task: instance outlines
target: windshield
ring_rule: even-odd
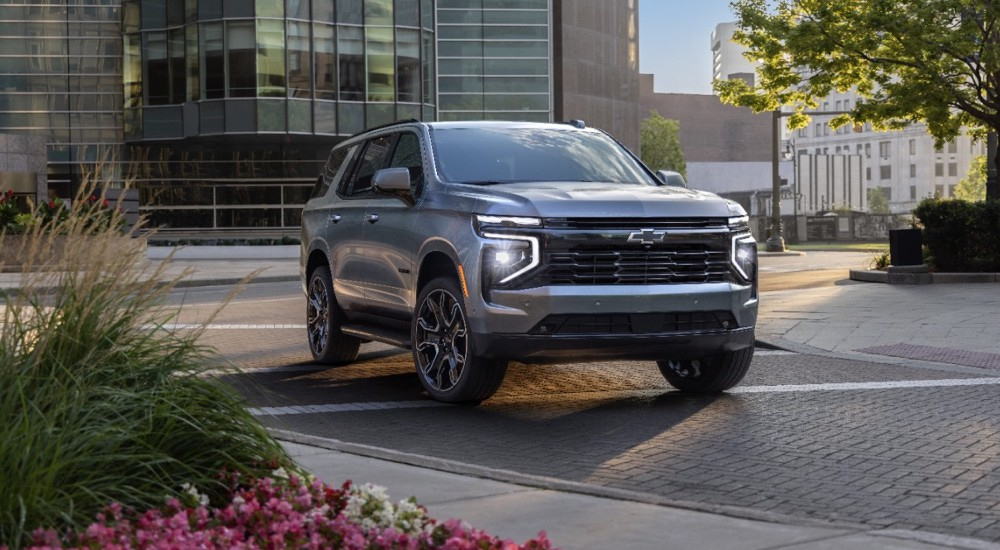
[[[649,185],[656,185],[655,181],[625,149],[603,133],[553,128],[497,128],[451,128],[434,130],[434,143],[439,172],[449,182],[484,184],[498,184],[522,182],[595,182]]]

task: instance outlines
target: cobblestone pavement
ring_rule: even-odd
[[[928,368],[760,349],[746,380],[732,393],[720,396],[688,396],[671,390],[651,362],[614,362],[584,365],[512,365],[498,395],[477,407],[446,406],[429,400],[420,390],[409,354],[374,344],[364,345],[361,359],[350,367],[328,368],[309,364],[301,320],[301,297],[265,292],[254,301],[232,303],[219,313],[202,340],[219,348],[221,356],[253,372],[226,378],[248,396],[266,424],[298,432],[505,470],[648,494],[667,501],[726,506],[803,518],[864,524],[873,528],[910,529],[1000,542],[1000,407],[996,369]],[[203,307],[192,302],[177,322],[184,323],[204,314]],[[251,324],[242,329],[221,328],[263,316],[274,324]]]

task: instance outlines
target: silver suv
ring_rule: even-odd
[[[739,383],[751,363],[758,301],[756,244],[750,233],[746,212],[737,204],[704,192],[663,184],[631,152],[606,133],[583,125],[494,122],[424,123],[409,121],[369,130],[335,145],[303,212],[301,269],[307,301],[308,340],[313,357],[321,363],[342,364],[355,360],[361,342],[379,341],[411,349],[420,382],[433,398],[448,402],[478,402],[492,396],[503,381],[508,360],[531,361],[625,359],[653,359],[670,385],[689,392],[721,392]]]

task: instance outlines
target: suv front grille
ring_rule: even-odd
[[[540,335],[634,334],[657,334],[694,332],[733,329],[737,327],[733,313],[726,311],[624,314],[611,314],[589,315],[584,314],[566,315],[549,315],[531,330],[529,334]]]
[[[655,284],[725,282],[729,273],[728,252],[724,250],[712,250],[708,245],[690,244],[678,244],[653,249],[583,250],[560,252],[550,252],[546,255],[545,274],[548,284],[559,285]]]
[[[648,228],[658,229],[679,228],[686,229],[727,228],[727,218],[649,218],[631,219],[609,218],[545,218],[544,223],[545,228],[550,229],[597,230],[613,229],[618,230],[631,228],[635,229]]]

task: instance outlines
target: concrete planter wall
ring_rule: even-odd
[[[66,256],[76,252],[85,253],[89,250],[107,244],[98,242],[102,237],[91,238],[78,236],[54,236],[42,238],[36,246],[40,248],[32,253],[31,248],[30,235],[4,235],[0,240],[0,272],[21,272],[25,270],[29,255],[34,254],[34,260],[31,264],[31,269],[39,271],[67,269],[72,265],[79,266],[87,264],[82,258],[71,259]],[[112,245],[119,247],[140,247],[145,250],[145,240],[132,238],[123,235]]]

